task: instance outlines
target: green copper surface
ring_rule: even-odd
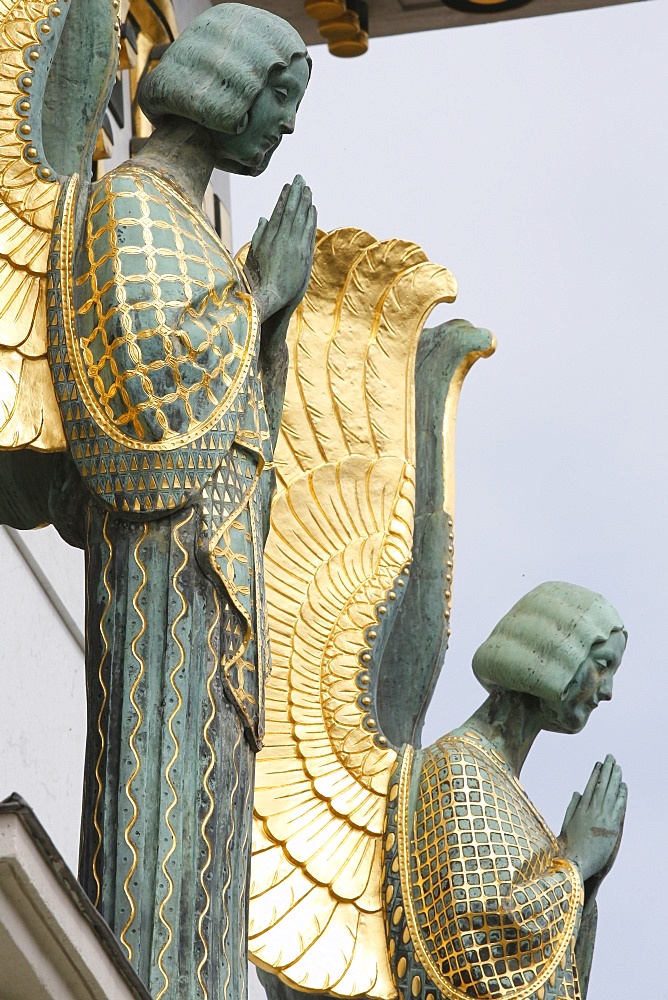
[[[285,187],[273,212],[259,222],[245,272],[232,260],[201,211],[202,200],[214,168],[255,175],[264,171],[283,136],[290,133],[311,72],[305,45],[289,25],[272,14],[237,4],[220,5],[193,22],[173,44],[138,96],[156,129],[138,157],[89,186],[90,153],[116,71],[117,38],[112,5],[94,0],[73,0],[52,15],[62,33],[36,71],[31,113],[39,123],[49,175],[62,181],[49,258],[48,357],[68,450],[55,456],[11,451],[0,455],[0,518],[21,529],[52,521],[67,541],[86,549],[86,672],[88,708],[80,878],[156,1000],[244,1000],[246,993],[246,908],[254,755],[262,739],[264,679],[268,663],[262,553],[272,486],[268,472],[281,412],[287,368],[287,324],[308,283],[317,225],[310,191],[301,177]]]

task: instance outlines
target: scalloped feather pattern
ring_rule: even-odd
[[[415,445],[413,375],[417,342],[426,315],[438,301],[453,301],[456,285],[450,272],[430,263],[417,245],[396,240],[380,242],[361,230],[347,229],[319,235],[310,285],[289,329],[290,368],[276,457],[279,486],[272,508],[271,528],[265,551],[265,580],[273,667],[266,689],[266,737],[257,763],[250,910],[249,950],[253,960],[302,990],[389,1000],[397,995],[387,956],[382,899],[382,839],[389,776],[398,755],[383,737],[373,713],[372,644],[382,634],[386,601],[394,597],[393,584],[412,557]]]
[[[59,183],[46,179],[52,175],[49,168],[39,160],[39,126],[35,124],[34,111],[39,98],[24,81],[32,80],[32,53],[40,57],[51,32],[55,7],[54,3],[0,0],[0,194],[0,450],[28,447],[50,451],[65,450],[64,434],[46,357],[47,323],[47,275],[49,250],[61,188]]]
[[[250,950],[255,962],[280,971],[283,978],[303,988],[326,989],[343,996],[354,986],[354,993],[390,997],[395,994],[383,947],[368,947],[384,941],[381,889],[382,834],[388,781],[397,751],[381,743],[376,725],[362,699],[360,651],[366,647],[365,630],[378,624],[377,609],[411,554],[414,472],[399,455],[373,459],[351,456],[332,467],[320,467],[296,480],[273,504],[271,533],[266,550],[265,572],[274,668],[267,686],[266,718],[269,746],[258,757],[255,796],[256,829],[251,900]],[[332,503],[332,491],[344,501],[345,519],[333,514],[342,501]],[[359,933],[362,916],[369,927],[364,937]],[[284,589],[285,566],[290,568]]]
[[[302,472],[335,461],[349,454],[378,455],[393,451],[414,463],[414,404],[412,382],[417,341],[427,314],[439,302],[455,300],[456,280],[446,268],[430,263],[419,246],[401,240],[377,241],[367,233],[354,229],[341,229],[328,234],[319,233],[310,286],[292,321],[288,336],[290,371],[275,460],[280,479],[286,484]],[[389,443],[388,436],[396,435],[396,442]]]

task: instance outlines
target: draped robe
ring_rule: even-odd
[[[86,672],[88,715],[80,869],[81,882],[126,949],[132,963],[156,1000],[210,1000],[246,996],[246,891],[249,863],[254,754],[262,742],[264,677],[268,665],[262,571],[263,524],[268,490],[260,474],[272,456],[258,365],[259,336],[256,312],[242,275],[206,220],[169,177],[135,164],[123,164],[91,187],[83,231],[75,248],[76,180],[66,190],[54,239],[50,277],[49,360],[72,460],[60,486],[71,529],[73,507],[85,525],[86,577]]]
[[[576,866],[559,856],[557,841],[500,755],[477,733],[446,736],[423,751],[404,746],[390,784],[385,858],[386,888],[386,930],[393,971],[401,995],[426,1000],[485,998],[492,1000],[580,1000],[574,945],[582,916],[582,881]]]

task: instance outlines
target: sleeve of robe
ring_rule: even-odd
[[[256,311],[241,273],[203,216],[160,174],[131,164],[115,169],[93,188],[81,244],[76,259],[72,309],[66,309],[65,337],[69,367],[65,372],[60,400],[64,426],[73,457],[90,489],[114,509],[140,514],[157,512],[164,501],[178,508],[201,489],[243,425],[249,404],[250,381],[256,378],[259,337]],[[174,469],[168,453],[182,466]],[[53,364],[56,385],[61,374]]]
[[[447,996],[458,990],[465,996],[548,1000],[578,996],[573,947],[581,916],[582,882],[575,865],[559,857],[556,840],[502,759],[487,746],[468,737],[447,737],[417,755],[412,782],[415,807],[397,822],[410,828],[410,851],[400,882],[409,927],[412,931],[414,952],[434,984]]]

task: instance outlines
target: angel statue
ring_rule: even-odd
[[[286,22],[267,12],[231,2],[212,8],[188,26],[140,87],[139,102],[156,129],[139,156],[90,184],[91,150],[116,72],[118,0],[0,0],[0,136],[0,448],[0,517],[19,529],[49,522],[86,553],[86,674],[88,705],[80,876],[83,885],[126,949],[133,966],[156,1000],[200,1000],[246,996],[246,902],[254,760],[263,736],[263,696],[268,654],[263,582],[263,546],[269,490],[266,474],[282,404],[287,366],[286,324],[308,283],[316,230],[310,192],[300,177],[285,187],[272,215],[258,224],[244,269],[233,260],[202,212],[202,199],[213,168],[254,176],[264,171],[284,134],[290,133],[311,72],[304,42]]]
[[[419,731],[445,650],[453,564],[453,432],[458,393],[471,362],[493,351],[492,335],[458,320],[420,333],[425,307],[444,291],[448,279],[414,247],[358,235],[359,253],[345,257],[351,234],[335,233],[318,240],[310,286],[288,336],[291,363],[276,457],[278,481],[265,557],[272,673],[267,686],[267,731],[256,773],[248,946],[270,1000],[298,1000],[303,991],[342,998],[425,1000],[580,1000],[586,993],[596,920],[596,893],[618,850],[627,792],[612,756],[596,766],[582,795],[573,796],[559,837],[554,837],[518,782],[523,762],[540,730],[577,733],[599,701],[607,699],[627,641],[620,618],[604,597],[564,582],[543,584],[521,599],[477,651],[472,667],[489,696],[467,722],[424,750],[419,747]]]

